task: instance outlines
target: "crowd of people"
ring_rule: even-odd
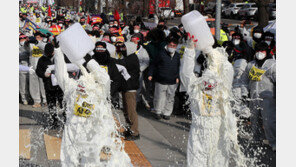
[[[100,66],[105,68],[111,80],[110,93],[113,107],[123,110],[128,126],[123,134],[126,140],[136,140],[140,138],[140,133],[138,127],[137,104],[142,103],[148,111],[153,111],[156,120],[169,120],[173,112],[186,115],[190,114],[188,98],[184,84],[180,78],[180,70],[183,64],[183,54],[189,40],[188,36],[182,24],[176,26],[168,27],[165,20],[160,19],[154,28],[146,27],[140,16],[133,20],[127,20],[118,15],[111,16],[103,13],[99,14],[92,14],[82,11],[78,13],[66,8],[37,6],[28,7],[20,6],[19,21],[19,63],[20,67],[19,78],[19,91],[22,104],[28,105],[28,96],[32,97],[34,102],[32,107],[37,108],[44,106],[48,106],[52,128],[56,128],[58,123],[56,108],[67,108],[63,102],[63,92],[58,84],[54,82],[54,69],[48,67],[54,64],[54,48],[58,43],[56,37],[76,22],[80,23],[95,44],[95,49],[84,57],[85,61],[84,66],[93,58]],[[232,88],[233,92],[233,110],[237,115],[239,119],[249,122],[252,134],[252,140],[261,141],[271,146],[274,151],[276,147],[276,90],[276,49],[275,34],[268,31],[264,32],[262,27],[258,26],[252,29],[251,38],[246,38],[243,34],[242,29],[238,27],[230,31],[228,27],[222,27],[228,38],[222,42],[216,39],[213,47],[224,47],[229,56],[228,60],[233,66],[234,72]],[[207,55],[200,51],[196,51],[194,71],[196,77],[201,77],[207,66]],[[80,76],[81,70],[68,70],[69,77],[78,80]],[[64,55],[65,63],[71,64],[68,58]],[[246,122],[243,126],[249,126]]]

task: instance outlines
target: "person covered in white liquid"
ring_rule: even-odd
[[[207,61],[207,67],[199,78],[194,72],[195,60],[195,53],[196,39],[191,35],[183,55],[184,63],[180,70],[180,78],[189,96],[190,104],[190,109],[192,113],[192,122],[190,130],[187,148],[187,167],[227,167],[232,165],[237,166],[245,166],[242,158],[243,154],[240,152],[237,139],[236,120],[232,112],[230,105],[231,90],[234,70],[232,66],[227,59],[228,56],[224,49],[219,47],[214,49],[211,47],[201,51],[205,54]]]
[[[77,80],[69,79],[63,54],[60,48],[56,48],[54,57],[55,65],[55,74],[59,85],[64,93],[64,100],[67,106],[67,120],[65,124],[64,129],[61,147],[61,163],[63,167],[88,166],[105,166],[109,167],[118,166],[123,167],[132,166],[131,161],[127,154],[124,151],[122,142],[118,134],[116,125],[111,110],[111,105],[108,99],[110,95],[110,79],[106,70],[99,66],[99,65],[95,60],[91,60],[87,63],[87,67],[90,72],[89,74],[81,64],[79,67],[82,72],[82,76]],[[107,155],[107,158],[101,159],[102,155]]]
[[[249,105],[251,112],[251,126],[253,134],[253,141],[262,141],[266,144],[270,145],[275,152],[276,148],[276,60],[271,56],[268,44],[263,41],[256,44],[255,47],[255,60],[249,62],[244,71],[242,78],[241,87],[242,97],[245,99],[250,96]],[[261,114],[264,130],[264,134],[262,127],[259,122]]]

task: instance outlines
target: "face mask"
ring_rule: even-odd
[[[268,45],[269,47],[271,43],[271,41],[265,41]]]
[[[239,39],[235,39],[232,41],[234,45],[239,45],[240,41]]]
[[[60,27],[63,27],[63,24],[59,24]]]
[[[106,37],[102,39],[102,41],[109,42],[110,42],[109,38],[107,37]]]
[[[42,40],[45,44],[47,41],[47,39],[45,38]]]
[[[96,51],[106,51],[106,48],[102,48],[98,47],[97,46]]]
[[[267,55],[261,52],[257,52],[255,55],[258,60],[263,60],[266,56]]]
[[[113,26],[118,26],[118,24],[114,24]]]
[[[139,30],[134,30],[134,33],[139,33]]]
[[[168,47],[167,50],[168,52],[172,54],[173,53],[176,51],[176,48],[172,48]]]
[[[114,42],[116,42],[116,37],[112,36],[114,37],[111,37],[111,41]]]
[[[259,39],[260,37],[261,39],[262,34],[260,33],[254,33],[254,37]]]
[[[23,46],[25,42],[26,41],[23,41],[18,43],[22,46]]]

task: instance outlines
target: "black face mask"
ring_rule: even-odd
[[[94,53],[93,57],[100,65],[108,65],[110,61],[110,55],[108,51],[104,51],[106,52],[95,52],[95,55]]]

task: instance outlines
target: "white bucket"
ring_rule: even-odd
[[[196,46],[198,50],[203,51],[208,50],[206,49],[211,48],[214,43],[214,40],[209,27],[207,23],[206,22],[205,17],[198,12],[199,11],[193,10],[195,11],[192,11],[183,16],[182,15],[181,21],[183,25],[185,30],[190,33],[191,37],[193,34],[196,40],[197,39],[198,40]]]
[[[87,52],[88,53],[94,49],[95,45],[92,40],[87,34],[80,24],[79,23],[75,23],[59,35],[58,34],[57,39],[59,42],[60,47],[63,52],[69,59],[72,63],[78,64],[82,65],[83,64],[85,60],[82,58],[86,56]]]

